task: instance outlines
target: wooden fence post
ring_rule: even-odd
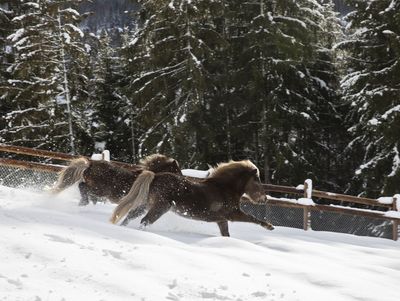
[[[396,241],[398,240],[399,232],[399,224],[398,220],[392,220],[392,238],[395,242]],[[400,201],[400,196],[399,194],[395,194],[397,195],[393,196],[392,210],[395,211],[399,211],[400,208],[398,208],[398,201]]]
[[[306,232],[309,229],[311,229],[311,217],[310,210],[308,206],[305,206],[303,210],[303,228]],[[306,179],[304,183],[304,198],[311,199],[312,197],[312,180],[308,179]]]

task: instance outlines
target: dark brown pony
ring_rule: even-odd
[[[243,194],[246,194],[248,199],[255,203],[265,201],[265,194],[259,178],[259,172],[256,166],[249,160],[219,164],[213,171],[208,178],[196,181],[190,181],[182,176],[170,173],[160,173],[156,174],[150,171],[143,171],[137,179],[127,195],[123,197],[114,211],[110,221],[115,224],[129,212],[133,212],[144,205],[148,211],[141,221],[142,226],[152,224],[164,214],[171,209],[180,215],[188,218],[217,223],[222,236],[229,236],[228,221],[250,222],[258,224],[271,231],[274,227],[268,222],[258,220],[240,211],[240,200]]]
[[[60,172],[58,181],[52,191],[58,193],[79,181],[79,187],[81,198],[79,205],[87,205],[89,202],[89,195],[93,195],[99,197],[105,197],[114,203],[118,203],[121,198],[126,195],[139,175],[146,169],[155,173],[162,172],[169,172],[182,175],[179,165],[176,160],[159,154],[153,154],[141,160],[138,165],[133,165],[129,168],[125,168],[112,162],[91,160],[84,158],[79,158],[71,161],[70,165],[65,168]]]

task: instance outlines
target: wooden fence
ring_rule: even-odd
[[[310,200],[314,197],[315,198],[329,200],[334,203],[326,205],[317,204],[311,201],[310,202],[294,201],[286,199],[272,197],[267,195],[268,204],[285,207],[296,208],[302,208],[304,212],[303,225],[303,230],[308,230],[310,223],[310,212],[312,211],[335,212],[343,214],[361,216],[392,221],[393,230],[392,233],[392,239],[397,241],[399,233],[400,212],[397,204],[400,202],[400,195],[396,195],[390,198],[378,199],[372,199],[315,190],[309,188],[310,194],[307,195],[306,183],[303,188],[299,188],[267,184],[263,184],[267,193],[270,192],[278,192],[288,194],[303,195],[303,200]],[[365,206],[378,208],[378,210],[374,209],[366,209],[356,208],[352,206],[354,204],[360,204]],[[307,181],[308,185],[310,185],[311,181]]]
[[[391,221],[392,223],[392,239],[397,241],[399,233],[400,213],[399,211],[400,195],[387,198],[372,199],[328,192],[312,189],[312,184],[311,180],[306,180],[304,184],[297,187],[293,187],[268,184],[263,184],[267,195],[267,202],[271,205],[290,208],[301,208],[303,211],[303,229],[307,231],[310,227],[310,215],[311,211],[333,212],[354,216],[361,216]],[[54,160],[69,161],[84,156],[79,156],[24,147],[0,144],[0,152],[11,153],[36,157],[49,158]],[[59,172],[65,165],[48,164],[25,161],[6,158],[0,158],[0,165],[11,166],[23,169],[30,169],[51,172]],[[290,199],[273,197],[269,195],[270,192],[288,195],[294,195],[303,196],[299,199]],[[313,202],[312,198],[328,200],[331,203],[322,205]],[[129,168],[133,165],[116,161],[111,161],[123,167]],[[367,209],[355,208],[353,204],[364,205],[374,209]]]

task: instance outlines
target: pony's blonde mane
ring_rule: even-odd
[[[173,161],[174,159],[168,157],[164,155],[156,153],[148,156],[144,158],[139,161],[139,165],[147,167],[158,162],[164,162],[168,163]]]
[[[231,160],[231,161],[224,163],[220,163],[216,165],[218,166],[210,170],[209,178],[212,178],[224,176],[228,174],[231,174],[236,171],[241,170],[247,170],[251,171],[255,169],[257,170],[257,174],[259,178],[259,169],[249,160],[235,161]]]

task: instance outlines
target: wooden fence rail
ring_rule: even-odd
[[[45,150],[28,148],[29,147],[16,146],[1,144],[0,145],[0,151],[12,153],[32,156],[48,158],[59,160],[70,161],[72,160],[83,156],[74,155],[57,152],[54,152]]]
[[[351,196],[351,195],[340,194],[328,192],[316,190],[312,190],[312,196],[316,198],[320,198],[337,201],[361,204],[371,206],[375,206],[387,208],[392,208],[392,204],[388,204],[382,203],[375,199],[371,199],[362,197]],[[264,188],[265,188],[266,192],[276,192],[288,194],[292,194],[303,195],[304,193],[304,189],[299,189],[295,187],[291,187],[278,185],[267,184],[263,184]]]
[[[26,147],[1,144],[0,145],[0,152],[5,152],[23,155],[46,158],[65,161],[70,161],[75,159],[84,157],[85,159],[90,157],[79,155],[74,155],[63,153],[44,150],[38,149],[34,149]],[[114,163],[123,167],[127,167],[128,168],[132,166],[132,164],[116,161],[111,161]]]
[[[10,166],[15,167],[22,169],[30,169],[48,172],[59,172],[64,167],[59,165],[46,164],[34,162],[30,162],[12,159],[4,158],[0,158],[0,165]]]
[[[366,217],[392,221],[393,230],[392,239],[397,241],[399,232],[400,214],[387,214],[389,213],[398,212],[397,203],[396,199],[400,199],[399,195],[394,196],[391,202],[383,202],[379,200],[321,191],[312,189],[312,182],[308,179],[301,188],[269,184],[263,184],[265,190],[267,194],[271,192],[287,194],[302,195],[304,200],[309,200],[312,204],[297,202],[291,200],[272,197],[268,195],[267,199],[268,204],[276,206],[291,208],[300,208],[304,210],[303,219],[303,229],[307,231],[310,227],[310,217],[311,211],[335,212],[343,214],[362,216]],[[68,154],[24,147],[0,144],[0,152],[5,152],[40,157],[49,158],[58,160],[69,161],[83,156],[72,155]],[[5,158],[0,158],[0,165],[11,166],[23,169],[30,169],[51,172],[59,172],[64,166],[60,165],[37,163]],[[376,207],[380,207],[383,211],[362,209],[345,206],[316,204],[312,202],[311,197],[341,202],[358,204]],[[133,165],[116,161],[112,162],[128,168]]]

